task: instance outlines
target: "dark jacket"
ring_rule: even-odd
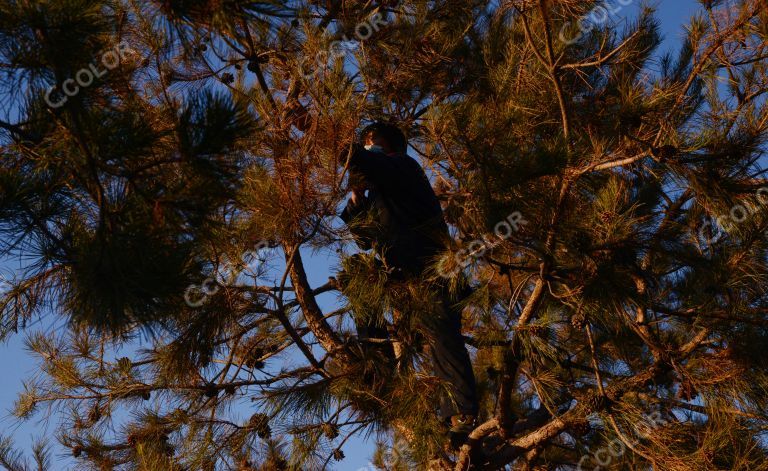
[[[364,249],[375,248],[389,266],[411,272],[422,271],[438,252],[444,250],[448,232],[440,204],[424,171],[416,161],[404,153],[386,155],[357,148],[351,158],[349,167],[350,179],[361,179],[369,189],[368,196],[356,204],[349,203],[340,216],[348,224],[360,247]]]

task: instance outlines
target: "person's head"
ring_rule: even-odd
[[[368,150],[379,151],[387,154],[394,153],[405,153],[407,150],[407,140],[403,132],[397,127],[391,124],[380,122],[376,122],[363,129],[360,135],[363,146]]]

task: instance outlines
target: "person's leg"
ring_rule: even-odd
[[[357,319],[355,319],[358,338],[362,342],[369,340],[375,341],[369,343],[381,343],[375,340],[384,340],[388,338],[388,332],[385,326],[381,326],[374,318],[369,318],[361,322]]]
[[[461,312],[445,289],[440,289],[437,294],[437,308],[433,316],[428,320],[427,325],[431,356],[435,375],[447,384],[449,394],[443,394],[440,406],[440,417],[446,420],[453,416],[460,415],[476,416],[478,412],[478,404],[475,380],[470,359],[461,331]]]
[[[394,358],[392,346],[388,341],[389,337],[387,329],[387,324],[382,307],[375,305],[370,305],[358,300],[352,314],[355,324],[358,339],[364,351],[371,351],[382,352],[389,358]],[[351,276],[361,276],[371,271],[370,261],[362,254],[355,254],[344,261],[345,269],[338,274],[341,292],[348,296],[356,293],[348,293],[347,287]],[[381,262],[376,259],[373,266],[378,269],[382,268]]]

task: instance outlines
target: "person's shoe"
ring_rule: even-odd
[[[451,426],[449,430],[449,436],[451,447],[454,449],[459,449],[462,445],[466,443],[472,430],[474,429],[475,417],[471,415],[459,414],[451,417],[450,422],[451,422]]]

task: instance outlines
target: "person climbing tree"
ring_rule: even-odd
[[[354,146],[349,162],[351,197],[340,216],[349,226],[361,249],[372,249],[379,255],[384,266],[394,278],[417,283],[429,283],[438,303],[434,308],[433,316],[423,326],[427,334],[435,375],[445,383],[447,390],[441,397],[440,414],[445,421],[450,421],[451,440],[454,446],[464,442],[472,428],[478,409],[472,365],[461,333],[461,311],[457,304],[458,300],[443,280],[430,283],[427,273],[429,265],[446,249],[446,242],[449,237],[447,225],[444,220],[440,203],[424,171],[416,161],[407,155],[407,139],[401,130],[392,124],[377,122],[365,128],[361,134],[362,145]],[[363,325],[358,325],[358,333],[362,339],[385,339],[387,333],[379,319],[368,318]]]

